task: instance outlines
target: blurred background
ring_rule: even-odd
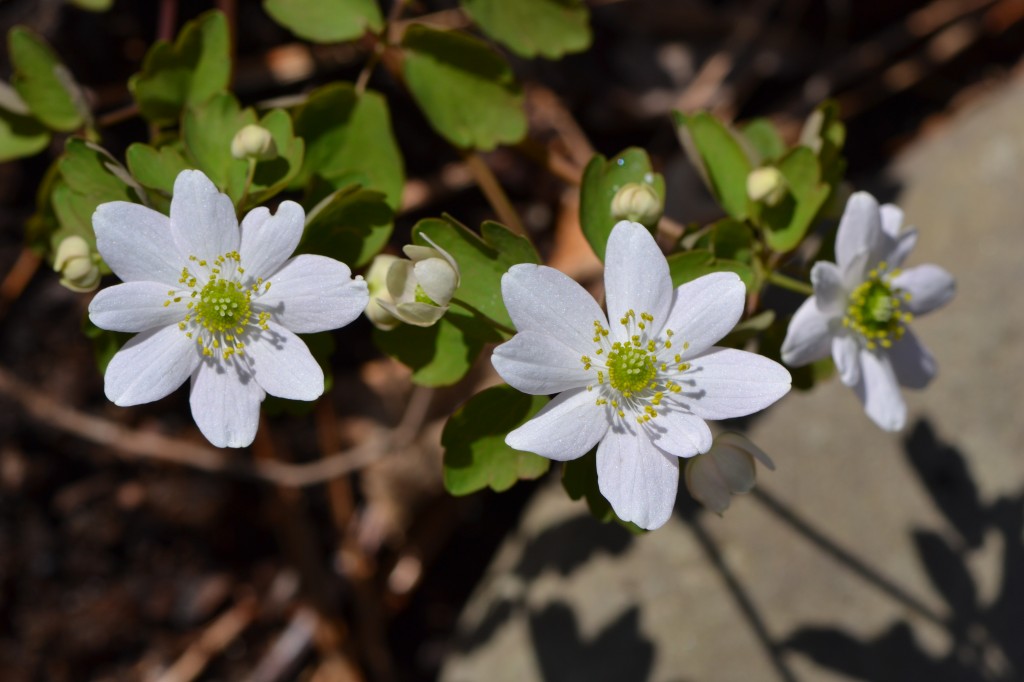
[[[910,424],[904,434],[883,434],[866,418],[851,391],[833,381],[789,397],[757,419],[740,424],[778,467],[719,519],[680,495],[678,513],[664,529],[640,536],[594,520],[561,492],[556,472],[508,491],[454,499],[442,492],[439,435],[447,415],[469,394],[497,381],[487,365],[446,390],[414,388],[406,369],[374,350],[365,319],[335,333],[334,387],[310,414],[267,416],[274,427],[243,452],[218,452],[206,446],[190,418],[184,389],[155,404],[122,410],[105,401],[91,343],[81,332],[89,296],[72,293],[22,244],[38,186],[64,141],[39,157],[0,166],[0,679],[5,681],[187,680],[573,680],[1024,680],[1024,435],[1019,406],[1024,370],[1024,310],[1015,289],[1023,279],[1024,87],[1019,64],[1024,44],[1024,0],[755,1],[593,0],[591,50],[556,62],[510,59],[525,90],[530,126],[528,142],[485,155],[550,264],[593,286],[602,269],[579,232],[575,176],[595,152],[611,156],[629,145],[644,147],[666,178],[669,217],[682,225],[720,217],[677,142],[669,111],[707,109],[729,121],[768,115],[793,141],[808,113],[825,98],[837,99],[846,125],[851,185],[900,204],[921,235],[910,264],[935,262],[958,277],[958,297],[945,309],[914,324],[940,364],[940,376],[926,392],[909,394]],[[97,15],[56,0],[0,1],[0,29],[26,24],[47,38],[83,84],[113,155],[148,135],[125,86],[153,40],[215,5],[233,17],[237,30],[235,91],[245,105],[303,92],[330,81],[357,79],[370,45],[309,46],[272,22],[255,0],[127,2]],[[408,176],[392,245],[403,245],[416,219],[448,212],[471,227],[493,214],[462,158],[436,135],[383,69],[370,82],[388,97]],[[442,26],[468,24],[454,3],[421,1],[406,10]],[[310,469],[319,453],[345,453],[344,470]],[[567,168],[538,164],[546,149],[557,149]]]

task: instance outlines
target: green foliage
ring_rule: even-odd
[[[750,210],[746,187],[747,177],[753,168],[747,155],[734,133],[706,111],[688,115],[677,111],[673,115],[681,142],[691,162],[695,166],[713,195],[728,215],[739,220],[744,220],[749,216]]]
[[[467,34],[455,31],[440,31],[413,24],[406,32],[402,42],[405,52],[403,74],[411,94],[436,131],[457,147],[490,150],[498,145],[518,142],[526,133],[527,123],[522,107],[522,94],[506,61],[483,42]]]
[[[673,254],[667,257],[673,286],[679,286],[709,273],[726,271],[735,273],[741,278],[749,291],[754,285],[754,272],[751,266],[745,263],[733,260],[716,258],[713,252],[705,249],[697,249]]]
[[[503,303],[501,293],[501,277],[513,265],[520,263],[540,263],[540,257],[529,241],[495,222],[486,222],[481,225],[481,238],[450,217],[443,219],[422,219],[413,229],[413,240],[421,245],[428,245],[421,235],[426,235],[455,259],[459,266],[461,274],[461,282],[454,294],[454,299],[503,327],[510,328],[512,323]]]
[[[113,0],[67,0],[72,4],[77,7],[84,10],[98,13],[108,11],[113,5]]]
[[[144,117],[151,122],[160,125],[176,124],[184,108],[197,106],[228,87],[231,69],[230,41],[226,19],[220,11],[210,11],[185,25],[173,45],[165,41],[157,41],[148,51],[141,70],[129,80],[129,86]]]
[[[192,166],[184,156],[179,144],[166,145],[158,149],[142,143],[134,143],[127,148],[126,155],[126,162],[129,170],[139,183],[145,187],[165,193],[168,197],[171,195],[176,177],[183,170],[187,169]]]
[[[767,118],[755,118],[741,127],[741,131],[748,145],[748,153],[754,166],[760,166],[777,160],[785,153],[787,147],[773,124]]]
[[[305,141],[306,152],[301,171],[292,182],[293,187],[306,186],[313,177],[323,179],[331,189],[338,189],[354,184],[385,193],[390,208],[398,210],[404,179],[403,158],[393,135],[387,101],[378,93],[371,91],[358,94],[350,83],[331,83],[313,91],[303,105],[296,110],[294,116],[295,133]]]
[[[263,7],[274,20],[298,36],[319,43],[342,42],[358,38],[368,31],[379,32],[383,26],[383,18],[375,0],[263,0]]]
[[[840,121],[838,103],[828,100],[817,107],[808,118],[801,133],[800,143],[812,149],[818,158],[823,180],[834,187],[841,181],[846,169],[846,163],[842,155],[842,150],[845,143],[846,133],[845,125]]]
[[[386,245],[392,231],[393,214],[382,193],[353,186],[333,192],[325,198],[307,214],[304,236],[299,248],[300,252],[321,254],[339,260],[355,268],[365,265]]]
[[[486,343],[492,343],[502,340],[489,325],[469,312],[453,307],[432,327],[417,327],[405,324],[392,331],[374,330],[374,343],[384,352],[412,369],[412,380],[420,385],[434,387],[454,384],[466,375]]]
[[[525,395],[505,385],[488,388],[477,394],[459,408],[448,420],[441,436],[441,442],[444,449],[444,484],[450,494],[462,496],[487,488],[500,492],[509,489],[520,479],[535,479],[547,472],[551,461],[532,453],[515,450],[504,443],[506,435],[534,416],[548,401],[548,397]]]
[[[766,241],[770,248],[781,253],[789,251],[799,245],[830,195],[832,188],[821,180],[818,160],[812,150],[806,147],[796,147],[784,156],[777,165],[787,184],[787,195],[775,206],[762,206],[757,220],[766,230]]]
[[[621,525],[635,534],[641,534],[647,531],[632,523],[624,521],[619,518],[599,490],[598,477],[596,466],[596,450],[592,450],[584,456],[564,463],[562,475],[562,484],[570,498],[574,500],[585,499],[590,513],[598,520],[605,523],[613,521]]]
[[[33,155],[45,149],[49,144],[51,136],[48,130],[32,117],[13,112],[0,107],[0,163]]]
[[[641,183],[652,187],[663,202],[665,195],[664,177],[653,172],[649,157],[643,149],[631,147],[609,160],[600,155],[595,155],[588,164],[583,175],[580,192],[580,222],[584,234],[596,254],[603,261],[608,238],[613,227],[621,219],[612,214],[612,202],[619,190],[628,183]],[[657,224],[644,225],[653,232]]]
[[[90,116],[80,89],[70,73],[44,39],[25,27],[17,26],[8,33],[8,48],[13,69],[12,84],[36,119],[51,129],[63,132],[74,131],[87,123]]]
[[[710,226],[707,232],[694,246],[710,250],[715,258],[741,261],[748,264],[752,262],[755,238],[751,228],[744,222],[729,218],[723,218]]]
[[[590,47],[591,35],[589,24],[589,13],[585,4],[579,0],[461,0],[462,6],[486,34],[522,57],[531,58],[539,56],[551,59],[561,58],[564,54],[583,51]]]
[[[235,134],[246,125],[257,123],[271,132],[278,150],[278,157],[256,163],[251,185],[248,189],[248,205],[256,205],[285,188],[301,167],[304,150],[304,142],[293,134],[291,119],[284,110],[272,110],[258,120],[255,111],[250,108],[242,110],[237,100],[230,93],[220,93],[201,106],[187,110],[183,120],[182,132],[187,157],[237,204],[245,193],[250,161],[234,158],[231,153],[231,142]]]

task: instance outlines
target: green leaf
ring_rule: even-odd
[[[713,195],[728,215],[739,220],[745,219],[750,215],[745,181],[753,167],[740,144],[729,129],[707,112],[699,112],[689,115],[676,111],[673,115],[681,142],[689,158],[703,178]]]
[[[259,125],[270,132],[278,153],[276,157],[260,161],[256,164],[249,192],[248,206],[261,205],[265,200],[284,190],[301,169],[304,157],[304,141],[294,135],[291,116],[283,109],[273,109],[265,114],[259,121]]]
[[[49,131],[33,118],[19,114],[0,108],[0,163],[37,154],[47,147],[51,138]]]
[[[228,26],[224,15],[218,11],[210,11],[187,23],[173,45],[165,41],[157,41],[148,51],[140,72],[132,76],[128,84],[140,108],[142,116],[153,123],[164,125],[177,123],[183,109],[200,104],[228,87],[231,67]]]
[[[522,107],[522,94],[510,68],[503,58],[478,39],[457,31],[439,31],[420,25],[413,25],[406,31],[402,44],[406,51],[403,66],[403,74],[412,96],[436,131],[458,147],[490,150],[498,145],[518,142],[527,132],[527,122]]]
[[[710,250],[715,258],[740,261],[746,263],[750,263],[753,255],[754,234],[746,222],[728,218],[723,218],[713,224],[708,232],[697,242],[696,247]]]
[[[847,164],[842,156],[842,150],[845,143],[846,129],[841,120],[838,104],[832,100],[827,100],[818,106],[808,118],[801,132],[800,144],[811,148],[818,156],[822,179],[834,187],[841,181]]]
[[[565,462],[563,466],[562,479],[563,486],[570,498],[574,500],[585,499],[590,513],[598,520],[605,523],[614,521],[636,534],[641,534],[647,531],[632,523],[624,521],[617,516],[606,499],[600,494],[596,464],[596,450],[592,450],[585,455],[579,458]]]
[[[487,389],[473,396],[450,417],[442,433],[441,443],[444,448],[444,484],[448,492],[457,496],[466,495],[488,487],[497,492],[505,491],[521,479],[535,479],[546,473],[551,461],[532,453],[515,450],[504,443],[507,434],[534,416],[548,401],[547,396],[532,396],[521,393],[505,385]]]
[[[17,26],[8,33],[8,46],[13,69],[12,84],[37,119],[48,127],[61,132],[75,131],[89,120],[89,113],[79,86],[75,82],[70,72],[60,61],[58,57],[43,38],[25,27]]]
[[[307,214],[305,230],[299,252],[324,255],[341,261],[356,269],[366,264],[387,244],[392,231],[393,214],[382,193],[355,187],[335,191],[323,200]]]
[[[263,0],[263,7],[274,20],[301,38],[320,43],[342,42],[358,38],[368,31],[379,32],[383,26],[383,18],[375,0]]]
[[[520,56],[530,58],[539,56],[557,60],[565,54],[584,51],[591,45],[588,8],[579,0],[460,0],[463,8],[488,36],[501,43]]]
[[[595,155],[588,164],[583,175],[580,193],[580,221],[583,232],[595,253],[603,261],[608,238],[613,227],[620,219],[611,213],[612,202],[619,190],[628,183],[638,183],[650,185],[664,202],[665,186],[663,175],[653,172],[646,150],[630,147],[608,161],[601,155]],[[653,233],[657,225],[646,225]]]
[[[485,344],[502,340],[493,331],[491,327],[471,314],[453,307],[434,325],[427,328],[403,325],[392,331],[373,330],[375,343],[381,350],[412,369],[412,380],[420,385],[433,387],[451,385],[463,378],[470,369]]]
[[[428,245],[421,235],[429,237],[435,244],[449,253],[459,265],[461,282],[453,297],[457,302],[464,303],[484,316],[504,327],[511,328],[512,322],[505,308],[501,294],[501,278],[511,266],[520,263],[540,263],[540,258],[528,240],[515,234],[500,224],[488,221],[481,225],[481,238],[452,218],[440,219],[430,218],[419,221],[413,229],[413,241],[421,245]]]
[[[797,247],[801,242],[830,195],[833,188],[821,181],[818,159],[811,149],[802,146],[794,148],[776,166],[786,180],[788,191],[783,200],[773,207],[765,206],[760,210],[759,223],[767,229],[765,235],[768,246],[776,252],[785,253]]]
[[[293,187],[305,186],[313,176],[323,178],[332,188],[337,189],[353,184],[384,192],[392,209],[398,210],[404,181],[403,159],[393,134],[386,98],[371,90],[359,95],[351,84],[338,82],[327,85],[312,92],[305,103],[295,111],[295,133],[305,141],[306,151],[301,173],[293,180]]]
[[[768,118],[755,118],[741,128],[743,135],[757,154],[758,158],[752,160],[755,165],[759,166],[765,163],[774,161],[781,157],[786,151],[786,146],[773,123]]]
[[[707,274],[726,271],[736,273],[748,289],[754,286],[754,273],[752,268],[749,264],[738,261],[725,259],[716,259],[711,251],[702,249],[697,249],[690,251],[672,254],[667,259],[673,284],[676,287]]]
[[[139,183],[145,187],[163,192],[168,196],[172,194],[174,183],[179,173],[191,166],[177,145],[166,145],[158,149],[142,143],[134,143],[126,150],[126,162],[129,170]]]
[[[98,13],[105,12],[112,8],[114,0],[69,0],[70,3],[83,10]]]

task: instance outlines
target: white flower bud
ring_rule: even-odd
[[[785,197],[787,190],[787,185],[784,177],[780,171],[774,167],[766,166],[754,170],[747,176],[747,194],[752,201],[761,202],[769,206],[775,206]]]
[[[273,159],[278,155],[276,144],[271,134],[267,129],[255,124],[250,124],[245,126],[236,133],[231,143],[231,155],[237,159],[254,159],[259,161]]]
[[[380,306],[403,322],[417,326],[427,327],[433,325],[447,312],[449,303],[460,282],[460,272],[456,260],[427,237],[422,236],[432,247],[408,245],[402,249],[411,260],[399,259],[392,263],[387,273],[387,286],[392,302],[381,301]]]
[[[383,330],[389,330],[398,326],[401,321],[381,306],[380,302],[392,304],[393,300],[387,288],[387,278],[390,267],[400,258],[386,254],[381,254],[375,257],[365,277],[368,286],[369,300],[364,313],[373,325]]]
[[[693,498],[720,516],[730,505],[732,495],[749,492],[756,484],[756,471],[755,460],[759,461],[770,470],[774,470],[774,465],[765,453],[747,438],[737,433],[724,433],[716,437],[710,451],[687,460],[684,477],[686,486]]]
[[[98,285],[100,278],[100,273],[88,244],[83,237],[75,235],[66,238],[59,244],[54,261],[54,270],[62,275],[60,283],[68,289],[78,292],[86,292],[94,290]]]
[[[660,219],[663,211],[663,202],[657,192],[652,186],[642,183],[627,183],[618,190],[611,203],[611,214],[617,220],[627,220],[640,223],[644,225],[652,225]]]

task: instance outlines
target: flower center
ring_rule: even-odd
[[[245,271],[241,265],[239,252],[234,251],[221,255],[210,261],[189,255],[190,265],[183,268],[178,283],[181,288],[169,291],[165,306],[182,302],[183,297],[189,298],[184,318],[177,326],[190,339],[194,339],[205,357],[225,359],[244,354],[245,337],[253,326],[266,331],[270,317],[270,312],[259,312],[253,320],[253,299],[268,291],[270,284],[259,277],[246,286],[242,281]]]
[[[863,338],[868,349],[873,350],[878,347],[890,348],[894,340],[899,340],[905,332],[905,324],[912,319],[912,314],[901,309],[902,302],[910,300],[910,294],[892,286],[891,279],[900,273],[897,269],[887,271],[888,265],[884,261],[875,269],[870,271],[868,279],[861,283],[850,295],[843,325],[857,333]]]
[[[667,328],[656,338],[653,333],[654,317],[645,311],[638,316],[630,309],[619,322],[625,329],[625,341],[609,341],[610,331],[599,321],[595,321],[593,342],[598,346],[592,356],[585,355],[580,358],[585,370],[596,371],[596,384],[587,385],[587,391],[597,391],[596,405],[610,409],[610,414],[625,418],[627,411],[634,415],[637,423],[644,424],[656,417],[665,409],[662,403],[666,393],[677,394],[682,392],[681,375],[690,369],[690,364],[682,361],[681,354],[673,350],[673,331]],[[682,344],[683,352],[690,346],[688,342]]]

